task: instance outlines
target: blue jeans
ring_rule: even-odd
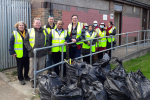
[[[77,47],[70,47],[69,50],[69,57],[72,59],[76,58],[81,56],[82,46],[81,47],[79,50]]]

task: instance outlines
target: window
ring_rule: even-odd
[[[122,11],[122,6],[118,5],[115,5],[115,10],[118,11]]]

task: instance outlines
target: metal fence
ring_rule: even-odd
[[[27,0],[0,0],[0,19],[1,17],[0,22],[0,69],[2,69],[11,68],[16,66],[16,61],[11,55],[10,57],[9,50],[9,41],[12,34],[12,31],[15,30],[16,30],[14,26],[14,24],[18,22],[19,21],[24,21],[27,25],[29,29],[31,26],[31,1]]]
[[[137,51],[139,48],[139,46],[142,42],[144,48],[147,45],[145,44],[149,44],[150,36],[149,38],[150,34],[150,30],[142,30],[140,31],[129,32],[125,33],[118,34],[114,37],[122,36],[120,37],[125,37],[125,43],[122,43],[121,45],[113,47],[112,45],[113,45],[111,42],[111,48],[109,49],[105,49],[107,50],[100,51],[93,53],[91,51],[91,47],[90,50],[90,54],[76,58],[74,59],[80,59],[85,57],[90,56],[90,64],[92,64],[92,55],[93,55],[103,52],[110,50],[111,50],[111,54],[112,54],[112,50],[117,48],[126,47],[126,54],[128,54],[128,51],[129,45],[133,45],[137,46]],[[32,93],[35,93],[36,81],[36,75],[41,72],[47,70],[56,66],[59,65],[61,66],[61,77],[63,77],[63,65],[65,62],[63,58],[63,48],[64,44],[61,45],[51,46],[40,48],[35,48],[34,51],[34,58],[35,58],[36,58],[36,55],[37,51],[50,48],[58,46],[61,46],[62,47],[61,58],[61,62],[60,62],[56,64],[54,64],[48,67],[37,71],[36,60],[37,59],[35,59],[34,60],[34,92]],[[131,34],[135,34],[136,33],[137,35],[137,40],[133,42],[129,42],[129,38]],[[88,40],[83,40],[83,42],[86,41],[90,41],[90,47],[92,46],[91,43],[92,45],[92,40],[97,39],[97,40],[102,38],[102,37],[99,37],[100,38],[96,38]],[[144,39],[140,39],[140,35],[144,34],[142,35],[144,35]],[[112,40],[113,36],[105,36],[107,37],[103,37],[104,38],[112,37],[111,38]],[[66,45],[72,44],[75,42],[71,42]]]

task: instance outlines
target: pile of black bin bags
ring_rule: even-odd
[[[87,64],[78,60],[76,60],[72,61],[72,65],[66,62],[67,70],[67,77],[62,79],[54,72],[51,73],[47,75],[44,75],[40,76],[39,80],[39,84],[40,96],[41,100],[150,100],[150,81],[144,76],[140,70],[136,72],[131,72],[127,74],[127,73],[123,67],[122,62],[123,61],[119,59],[115,60],[119,63],[117,67],[111,71],[109,60],[107,60],[103,59],[92,65]]]

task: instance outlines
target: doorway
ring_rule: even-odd
[[[116,34],[120,34],[121,32],[121,27],[122,29],[121,25],[122,17],[122,12],[115,12],[114,17],[114,25],[116,28]],[[116,41],[116,45],[121,45],[121,36],[117,36],[115,37]]]

